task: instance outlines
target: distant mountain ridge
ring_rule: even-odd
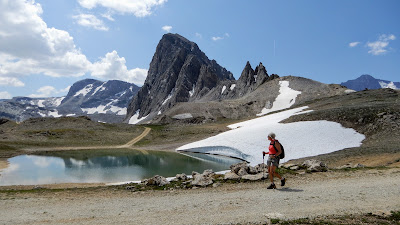
[[[365,74],[353,80],[349,80],[345,82],[341,83],[341,85],[345,86],[350,89],[357,91],[359,91],[367,89],[376,89],[385,88],[400,89],[400,82],[396,82],[378,79],[377,79],[370,75],[366,74]]]
[[[0,117],[18,121],[22,121],[29,118],[40,117],[80,116],[83,115],[88,116],[95,120],[105,122],[109,122],[113,123],[120,122],[125,118],[127,106],[130,100],[140,88],[134,84],[116,80],[105,81],[105,82],[93,79],[84,79],[73,84],[65,97],[34,98],[26,97],[14,97],[13,99],[0,101]]]

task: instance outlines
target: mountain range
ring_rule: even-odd
[[[139,87],[134,84],[116,80],[102,81],[91,79],[82,80],[73,84],[65,97],[36,98],[22,97],[14,97],[13,99],[0,101],[0,117],[20,121],[35,117],[87,116],[94,120],[109,123],[123,122],[132,124],[143,123],[169,123],[174,122],[197,123],[217,120],[222,118],[239,119],[252,117],[276,110],[283,109],[280,101],[286,101],[284,107],[300,104],[314,99],[349,93],[349,89],[356,90],[383,88],[389,87],[394,88],[400,87],[400,82],[392,82],[376,79],[369,75],[363,75],[355,80],[350,80],[339,85],[331,84],[325,84],[305,78],[293,76],[280,77],[276,74],[269,75],[265,67],[261,62],[254,68],[247,62],[238,80],[234,78],[233,74],[215,61],[208,58],[205,53],[201,51],[196,43],[192,42],[178,34],[169,34],[164,34],[157,46],[149,68],[148,75],[143,86]]]
[[[341,83],[341,85],[345,86],[350,89],[357,91],[359,91],[367,89],[376,89],[385,88],[400,89],[400,82],[387,81],[385,80],[377,79],[370,75],[366,74],[365,74],[353,80],[349,80],[345,82]]]
[[[147,78],[143,86],[129,104],[125,121],[132,124],[149,122],[154,123],[167,123],[179,121],[198,122],[214,121],[223,118],[237,119],[250,117],[260,113],[265,109],[273,109],[275,99],[280,95],[281,81],[288,81],[291,88],[301,92],[298,98],[289,99],[290,102],[299,104],[307,100],[345,93],[347,89],[338,85],[329,85],[303,78],[291,76],[280,78],[277,74],[268,75],[265,66],[261,63],[254,68],[247,62],[238,80],[235,80],[231,73],[221,66],[214,60],[209,60],[196,44],[177,34],[165,34],[160,41],[151,62]]]
[[[93,79],[86,79],[74,83],[69,90],[67,96],[63,97],[38,98],[20,97],[15,97],[9,100],[0,101],[0,117],[18,121],[22,121],[29,118],[42,117],[80,116],[85,115],[97,121],[106,122],[120,122],[125,118],[126,112],[126,107],[128,103],[140,88],[134,84],[116,80],[105,81],[105,82]]]

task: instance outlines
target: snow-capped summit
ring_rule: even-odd
[[[5,100],[0,102],[0,116],[11,120],[20,121],[35,117],[51,117],[87,115],[95,120],[103,122],[121,122],[126,114],[128,104],[130,100],[140,88],[134,84],[116,80],[102,81],[91,79],[87,79],[76,82],[72,85],[66,97],[33,98],[25,97],[16,97],[10,100]]]
[[[359,91],[367,89],[376,89],[385,88],[400,89],[400,82],[389,81],[377,79],[370,75],[366,74],[362,75],[356,79],[352,80],[349,80],[345,82],[344,82],[340,84],[347,87],[347,88],[355,90],[355,91]]]
[[[122,81],[112,80],[104,82],[92,79],[86,79],[77,82],[71,87],[67,95],[57,109],[63,114],[77,113],[92,114],[108,114],[125,115],[128,102],[136,94],[139,89],[136,85]]]

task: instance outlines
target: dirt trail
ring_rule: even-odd
[[[0,224],[228,224],[265,223],[268,218],[279,218],[286,219],[333,215],[361,214],[396,211],[400,210],[400,168],[395,168],[384,170],[363,170],[351,172],[331,172],[300,175],[289,177],[286,187],[278,186],[278,190],[266,190],[268,183],[259,182],[232,184],[226,184],[216,187],[203,188],[192,190],[178,190],[135,192],[110,188],[90,190],[70,189],[69,191],[55,192],[48,191],[42,192],[20,192],[14,193],[0,192]]]
[[[105,149],[111,149],[126,148],[130,148],[136,143],[146,136],[147,135],[148,135],[151,130],[151,128],[145,127],[145,129],[142,133],[142,134],[134,138],[130,141],[123,145],[103,146],[87,146],[67,147],[52,147],[40,148],[30,149],[26,149],[24,150],[30,152],[45,151],[55,151],[74,150],[86,150]]]

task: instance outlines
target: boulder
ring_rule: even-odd
[[[224,178],[224,180],[239,180],[240,178],[240,176],[235,173],[234,173],[230,171],[230,172],[225,173]]]
[[[327,171],[328,167],[327,166],[324,162],[312,159],[310,160],[306,160],[302,165],[302,166],[307,168],[307,171],[314,172],[323,172]]]
[[[166,178],[158,175],[155,175],[154,177],[147,179],[146,179],[143,181],[141,183],[147,186],[164,186],[170,183]]]
[[[298,166],[296,164],[288,163],[284,163],[286,164],[281,164],[280,167],[282,167],[286,169],[289,169],[294,166]]]
[[[258,174],[259,173],[267,173],[268,171],[267,165],[265,164],[261,164],[263,163],[256,165],[255,168]]]
[[[186,181],[188,178],[186,174],[182,173],[183,174],[178,174],[176,175],[176,179],[182,181]]]
[[[347,163],[349,164],[346,164],[342,166],[335,168],[338,169],[344,169],[359,168],[364,168],[365,166],[361,164],[357,163],[358,164]]]
[[[237,175],[241,177],[248,174],[247,170],[244,168],[240,168],[240,169],[237,173]]]
[[[240,163],[234,164],[230,166],[231,172],[238,174],[241,169],[245,170],[247,175],[247,171],[249,170],[249,167],[247,163],[246,162],[242,162]]]
[[[295,171],[300,169],[300,167],[296,165],[294,165],[288,168],[291,170],[295,170]]]
[[[258,174],[259,172],[256,167],[250,166],[249,167],[248,174],[253,174],[251,175]]]
[[[216,174],[211,170],[206,170],[202,173],[204,174],[200,174],[196,172],[194,172],[192,173],[193,179],[191,183],[194,186],[206,187],[207,186],[213,184],[214,180],[213,181],[213,176]]]

